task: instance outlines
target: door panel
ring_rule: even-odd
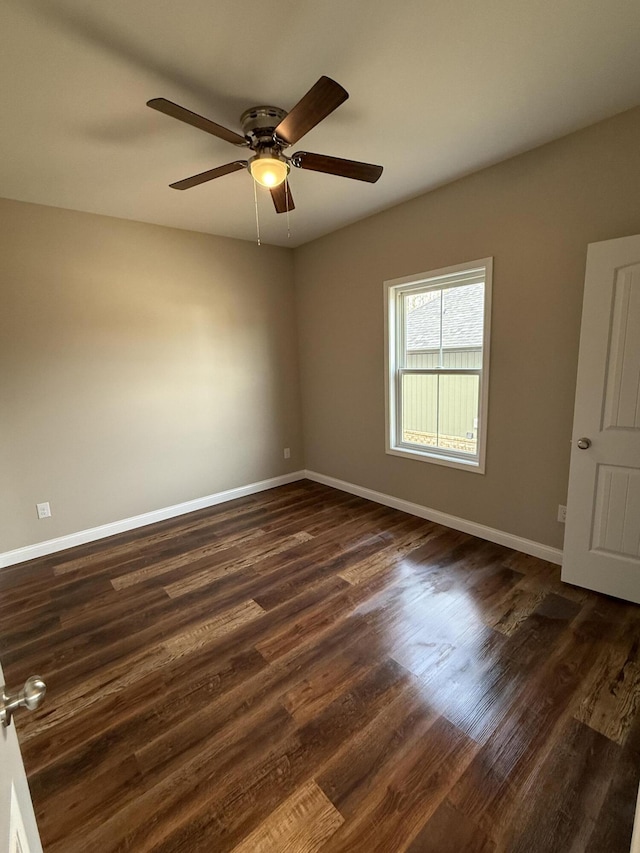
[[[568,582],[640,603],[640,236],[591,244],[588,249],[573,432],[567,517],[562,578]],[[590,445],[581,450],[577,442],[584,437]]]
[[[640,527],[637,522],[640,517],[640,470],[618,466],[597,465],[594,527],[592,546],[593,550],[616,555],[620,557],[640,558]]]
[[[42,853],[42,848],[37,828],[14,722],[7,726],[0,725],[0,853]],[[4,677],[0,665],[0,690],[4,685]]]
[[[614,290],[611,342],[609,349],[609,368],[606,389],[606,400],[604,428],[609,429],[640,429],[640,348],[638,344],[640,337],[640,263],[617,271],[615,279]]]

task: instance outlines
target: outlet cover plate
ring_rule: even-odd
[[[51,511],[49,502],[45,502],[36,504],[38,518],[41,519],[51,517]]]

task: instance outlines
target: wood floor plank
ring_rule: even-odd
[[[225,725],[233,724],[257,705],[279,701],[285,692],[305,677],[313,679],[317,671],[330,664],[331,660],[345,648],[367,636],[368,626],[363,622],[358,625],[345,623],[339,626],[325,638],[321,647],[312,641],[274,664],[261,668],[243,683],[234,685],[233,689],[218,696],[219,701],[211,701],[201,708],[197,707],[185,719],[178,719],[171,728],[152,728],[146,744],[139,745],[137,749],[138,760],[148,773],[151,769],[161,773],[166,764],[198,744],[201,737],[221,731]],[[354,678],[362,672],[356,671]]]
[[[630,624],[622,622],[620,635],[614,642],[604,645],[599,652],[597,663],[593,668],[588,689],[576,712],[575,718],[620,744],[624,743],[628,732],[637,715],[640,701],[640,632],[635,620]]]
[[[536,609],[547,595],[547,590],[543,587],[534,584],[534,589],[530,588],[529,577],[517,582],[506,596],[492,608],[488,610],[485,616],[486,623],[491,627],[507,636],[511,636],[520,628],[522,624]]]
[[[244,549],[244,553],[236,559],[225,563],[214,569],[210,565],[200,572],[186,579],[165,587],[168,596],[172,598],[189,593],[208,585],[223,574],[234,572],[249,568],[262,561],[278,555],[295,547],[303,542],[307,542],[314,537],[303,531],[287,537],[265,551],[261,543],[254,551]]]
[[[494,843],[487,838],[474,822],[452,806],[449,800],[445,798],[408,847],[406,853],[464,853],[495,853],[496,847]]]
[[[331,853],[365,853],[373,848],[402,851],[410,844],[472,760],[478,749],[477,745],[441,717],[430,727],[428,744],[424,752],[411,751],[400,755],[387,774],[371,787],[369,795],[342,828],[335,833],[324,849]]]
[[[177,720],[186,720],[212,704],[239,685],[244,684],[266,667],[264,659],[253,648],[212,664],[209,649],[189,658],[189,666],[183,657],[169,665],[159,676],[155,673],[137,681],[123,690],[73,715],[55,727],[23,743],[24,758],[32,769],[31,779],[42,785],[42,790],[55,789],[55,777],[80,778],[91,768],[95,772],[107,769],[132,750],[152,741],[174,726]]]
[[[264,615],[264,611],[254,601],[249,601],[218,616],[200,621],[186,630],[173,635],[160,644],[123,660],[120,664],[109,668],[108,683],[101,672],[90,678],[85,679],[74,688],[56,696],[57,707],[46,712],[27,730],[26,739],[57,726],[59,723],[111,695],[118,693],[141,678],[152,673],[160,673],[172,662],[188,653],[196,651]]]
[[[602,779],[608,786],[607,793],[597,816],[592,818],[595,823],[585,853],[599,853],[603,851],[630,850],[633,823],[635,818],[638,769],[640,765],[640,719],[637,716],[619,753],[619,761],[615,771],[608,779]]]
[[[63,849],[68,836],[73,835],[76,825],[106,820],[122,806],[122,790],[132,789],[142,778],[134,757],[130,755],[127,758],[111,767],[105,772],[94,774],[93,783],[89,788],[83,778],[48,796],[46,808],[39,809],[38,822],[41,833],[48,839],[49,845],[60,845]]]
[[[374,667],[378,661],[377,651],[371,646],[368,635],[364,641],[352,644],[335,656],[330,658],[326,663],[307,672],[305,676],[279,698],[282,704],[299,725],[309,721],[346,690],[358,677]]]
[[[402,853],[628,853],[640,767],[640,608],[561,583],[559,567],[317,483],[301,481],[42,558],[0,572],[0,654],[10,687],[37,671],[48,681],[44,708],[15,718],[46,853],[229,853],[247,850]]]
[[[392,543],[373,557],[365,556],[354,564],[341,570],[339,575],[351,584],[356,585],[368,580],[380,572],[397,566],[399,560],[422,546],[432,539],[442,534],[442,529],[432,525],[411,529],[406,533],[401,535]]]
[[[153,778],[153,782],[136,787],[129,787],[121,791],[121,808],[105,820],[91,824],[91,829],[78,847],[78,851],[99,850],[103,853],[114,853],[121,850],[150,851],[161,850],[164,841],[184,825],[184,842],[170,845],[177,850],[193,850],[201,843],[200,829],[195,820],[201,808],[211,809],[213,791],[219,799],[242,779],[253,779],[256,765],[274,752],[270,744],[277,743],[276,753],[287,746],[293,733],[291,721],[284,709],[276,705],[262,708],[222,736],[200,744],[198,748],[187,751],[180,762],[173,765],[171,772]]]
[[[585,850],[593,831],[596,817],[600,811],[607,792],[608,778],[619,759],[620,748],[615,743],[574,719],[569,719],[559,734],[558,745],[532,776],[523,792],[520,805],[505,835],[503,846],[513,853],[523,853],[536,848],[551,850]],[[551,789],[546,779],[562,777],[562,786],[558,789]],[[540,815],[548,815],[545,820],[540,820]]]
[[[204,847],[222,853],[231,849],[244,838],[303,782],[310,778],[310,768],[322,766],[333,752],[352,737],[401,693],[408,682],[408,675],[396,663],[385,662],[369,673],[313,720],[301,727],[296,728],[294,736],[286,738],[292,729],[283,726],[284,737],[278,743],[275,762],[272,751],[265,754],[261,761],[253,764],[251,774],[231,785],[226,777],[213,798],[210,789],[184,790],[169,809],[164,802],[165,812],[171,816],[172,830],[163,843],[157,842],[158,853],[189,848],[196,836]],[[135,840],[138,844],[148,837],[146,828],[142,826]],[[286,751],[281,752],[282,740],[286,740]],[[196,760],[200,760],[201,750],[197,750]],[[263,740],[263,731],[258,736]]]
[[[546,646],[546,659],[541,667],[534,667],[530,677],[525,679],[513,705],[449,795],[450,802],[478,825],[488,838],[498,845],[517,815],[531,783],[541,765],[553,751],[560,747],[565,726],[575,710],[583,680],[593,656],[593,646],[598,635],[602,636],[607,624],[602,614],[595,613],[591,605],[573,624],[567,624],[552,647]],[[536,658],[529,653],[522,660],[529,667]]]
[[[300,788],[269,816],[258,828],[248,835],[246,839],[234,848],[234,853],[272,853],[276,850],[286,853],[316,853],[344,822],[343,817],[314,782],[310,781]]]
[[[308,549],[300,547],[310,539],[318,539],[317,543],[318,549],[330,542],[342,542],[344,535],[352,537],[361,534],[360,548],[367,543],[378,550],[384,545],[374,531],[379,513],[363,519],[351,519],[338,525],[332,524],[329,530],[323,531],[326,535],[321,538],[321,533],[312,536],[306,531],[293,535],[298,537],[298,541],[283,541],[280,547],[274,548],[272,553],[260,554],[259,548],[256,557],[248,554],[241,559],[224,564],[218,570],[223,573],[232,573],[250,567],[263,572],[270,572],[275,565],[280,569],[283,563],[281,557],[284,551],[286,556],[295,560],[309,553]],[[165,585],[165,589],[170,597],[175,598],[195,592],[211,585],[219,575],[206,569],[196,574]],[[404,523],[400,518],[393,521],[398,526]],[[387,528],[394,526],[388,523]]]
[[[408,752],[421,753],[420,741],[425,742],[430,728],[439,717],[438,712],[431,706],[419,683],[415,681],[409,683],[403,692],[354,737],[349,740],[331,757],[322,771],[315,779],[341,813],[347,817],[354,816],[375,787],[388,777],[399,760]]]
[[[542,589],[546,593],[553,593],[581,604],[593,603],[596,599],[596,594],[589,590],[574,586],[561,581],[559,568],[555,565],[520,552],[511,552],[505,560],[505,566],[525,575],[527,581],[523,583],[523,587],[531,590]]]
[[[253,544],[262,540],[265,535],[260,527],[257,531],[243,532],[239,540],[234,538],[223,545],[215,541],[188,551],[182,551],[174,556],[164,556],[160,559],[138,566],[139,560],[132,565],[118,566],[119,571],[125,570],[124,574],[119,574],[111,578],[110,582],[114,590],[120,591],[184,567],[192,567],[196,561],[200,561],[203,566],[214,568],[220,564],[229,565],[234,559],[239,560],[243,553],[241,549],[243,545],[247,545],[246,538]]]
[[[411,679],[405,671],[391,660],[362,676],[351,688],[319,713],[316,717],[299,727],[298,732],[299,743],[287,756],[287,766],[274,773],[262,775],[259,784],[248,791],[248,799],[243,792],[235,792],[238,799],[233,802],[234,807],[225,809],[226,835],[232,831],[241,832],[248,819],[241,808],[249,801],[261,801],[266,806],[281,797],[281,792],[289,790],[310,775],[310,768],[321,768],[337,753],[347,749],[370,724],[401,696],[411,683]]]
[[[206,620],[184,632],[178,634],[166,640],[163,644],[170,656],[174,657],[191,653],[197,651],[215,640],[264,615],[265,611],[255,601],[250,600],[222,614]]]

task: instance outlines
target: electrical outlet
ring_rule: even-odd
[[[290,453],[290,448],[286,447],[288,448],[284,448],[284,459],[289,459],[291,454]]]
[[[558,505],[558,513],[557,518],[558,522],[562,523],[566,523],[567,506],[563,505]]]
[[[45,502],[36,504],[38,518],[42,519],[50,517],[52,515],[49,502]]]

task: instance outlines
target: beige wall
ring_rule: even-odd
[[[563,526],[556,521],[557,505],[566,502],[569,454],[586,249],[588,243],[640,232],[640,109],[636,109],[405,203],[300,248],[295,251],[306,468],[553,546],[562,545]],[[489,256],[494,256],[494,275],[490,405],[486,475],[480,475],[384,454],[383,281]],[[425,161],[428,168],[428,143],[425,139]]]
[[[565,503],[586,243],[640,232],[640,112],[639,108],[410,201],[293,251],[76,212],[0,200],[0,552],[5,551],[305,467],[553,546],[561,546],[563,527],[556,522],[557,504]],[[483,476],[384,454],[383,280],[488,256],[495,257],[487,474]],[[302,449],[293,276],[297,291],[305,445]],[[38,522],[34,503],[50,500],[54,517]],[[282,447],[292,447],[291,461],[282,460]]]
[[[296,470],[302,467],[292,261],[290,250],[53,208],[2,200],[0,204],[0,552]],[[53,518],[37,521],[35,503],[50,500]],[[291,461],[283,461],[283,446],[291,446]]]

